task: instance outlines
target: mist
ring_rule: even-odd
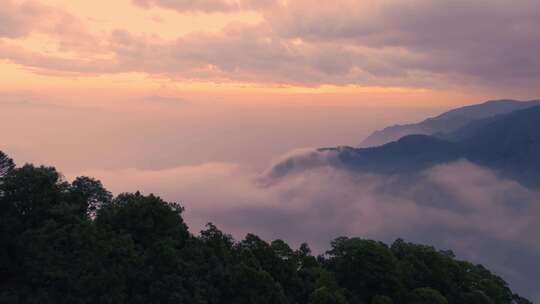
[[[56,166],[65,172],[78,172],[90,169],[118,169],[123,168],[162,169],[213,162],[232,162],[262,170],[271,158],[299,147],[318,147],[345,144],[356,145],[372,130],[397,120],[412,121],[439,111],[441,106],[390,106],[383,109],[365,105],[322,104],[315,102],[309,105],[293,102],[275,104],[259,101],[247,104],[219,97],[188,96],[175,98],[152,95],[131,98],[93,97],[63,97],[24,93],[0,95],[2,141],[0,147],[19,162],[43,163]]]
[[[536,274],[540,271],[540,241],[536,235],[540,225],[536,219],[540,216],[540,193],[498,176],[497,172],[476,165],[464,160],[436,166],[409,176],[390,176],[348,171],[340,168],[331,154],[321,154],[315,150],[304,149],[294,151],[276,159],[272,165],[261,173],[234,163],[211,163],[158,170],[128,169],[84,172],[89,175],[98,177],[115,193],[138,190],[148,193],[156,193],[168,200],[178,202],[186,208],[184,216],[195,234],[209,221],[240,239],[248,232],[259,234],[267,240],[284,239],[294,245],[307,242],[319,253],[324,253],[331,239],[341,236],[357,236],[391,242],[399,237],[412,242],[431,244],[440,249],[453,249],[458,257],[485,265],[507,279],[518,292],[531,296],[540,282]],[[294,170],[285,173],[281,171],[284,163],[293,164]]]

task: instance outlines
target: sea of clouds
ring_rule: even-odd
[[[495,171],[475,165],[465,160],[439,165],[415,174],[386,176],[347,170],[339,161],[334,152],[304,149],[294,151],[276,160],[266,172],[258,173],[234,163],[210,163],[159,170],[121,169],[117,170],[87,172],[88,175],[99,177],[114,193],[139,190],[158,194],[168,200],[179,202],[186,207],[185,217],[194,233],[203,228],[205,223],[212,222],[239,239],[249,232],[255,233],[268,240],[281,238],[296,246],[302,242],[308,242],[317,253],[323,253],[332,239],[342,235],[376,239],[391,242],[397,238],[434,245],[440,249],[451,249],[461,258],[484,264],[507,280],[513,289],[532,298],[538,298],[537,286],[540,286],[540,241],[536,232],[540,230],[540,195],[538,191],[526,188],[514,181],[502,178]]]

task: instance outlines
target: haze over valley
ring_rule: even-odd
[[[536,1],[473,1],[383,0],[379,1],[235,0],[121,0],[105,2],[62,0],[0,0],[0,238],[0,303],[200,303],[377,304],[462,303],[523,304],[540,301],[540,61],[540,4]]]

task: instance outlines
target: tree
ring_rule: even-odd
[[[461,269],[459,265],[455,260],[454,254],[450,251],[437,251],[434,247],[409,243],[398,238],[391,246],[391,250],[398,260],[398,267],[400,275],[400,280],[403,284],[406,290],[412,290],[419,288],[428,287],[439,291],[452,303],[457,302],[461,302],[461,294],[465,289],[463,285],[465,272]]]
[[[325,263],[329,270],[335,273],[339,284],[353,293],[354,297],[362,300],[368,303],[375,295],[383,295],[396,296],[399,291],[400,285],[397,269],[397,260],[388,247],[383,243],[370,240],[364,240],[357,238],[347,238],[343,237],[334,240],[331,244],[332,249],[327,252],[328,258]]]
[[[319,268],[317,272],[318,276],[316,283],[316,288],[310,296],[309,301],[310,304],[344,304],[348,303],[347,299],[345,295],[345,289],[341,288],[337,282],[335,278],[334,274],[321,268]]]
[[[235,285],[233,282],[235,270],[235,265],[238,263],[236,253],[234,249],[234,239],[229,235],[222,232],[215,225],[208,223],[205,230],[201,231],[200,236],[188,245],[184,251],[184,258],[193,261],[189,264],[193,267],[193,271],[198,278],[198,284],[204,292],[205,300],[210,304],[225,304],[230,303],[232,296],[229,291]]]
[[[54,169],[45,167],[35,167],[29,164],[15,170],[11,160],[7,160],[2,152],[3,158],[3,172],[10,172],[0,177],[0,286],[0,290],[6,290],[2,294],[10,297],[17,297],[19,289],[15,288],[19,283],[19,278],[25,272],[20,269],[21,261],[27,257],[24,250],[28,243],[22,241],[21,237],[26,231],[37,228],[46,222],[52,220],[59,212],[62,193],[62,187],[60,181],[60,176]]]
[[[374,297],[373,296],[371,303],[372,304],[393,304],[393,302],[391,298],[387,296],[382,296],[378,295]]]
[[[17,275],[16,292],[22,303],[126,303],[134,293],[133,288],[139,287],[134,284],[139,278],[140,273],[136,270],[141,269],[143,259],[137,251],[132,240],[102,229],[98,229],[93,223],[84,221],[77,225],[65,225],[51,221],[38,228],[27,231],[21,236],[21,244],[18,252],[25,258],[18,260],[19,266]]]
[[[409,297],[408,303],[411,304],[448,304],[447,300],[444,296],[440,294],[440,292],[434,289],[428,288],[420,288],[413,290]]]
[[[95,220],[97,225],[114,231],[118,233],[129,234],[136,244],[144,248],[149,248],[155,243],[164,239],[169,238],[175,242],[178,247],[182,247],[190,236],[188,229],[181,216],[184,209],[177,204],[164,202],[160,197],[152,195],[144,196],[138,192],[134,194],[127,193],[121,194],[117,197],[109,204],[98,210],[97,215]]]
[[[89,177],[78,177],[71,183],[70,192],[70,198],[71,202],[80,206],[80,211],[83,216],[88,216],[93,219],[96,215],[98,210],[112,202],[112,194],[104,188],[100,181]]]
[[[128,284],[127,299],[129,303],[198,303],[201,291],[200,282],[196,272],[197,268],[185,253],[187,243],[192,245],[194,239],[189,232],[181,216],[184,209],[177,204],[165,202],[160,198],[151,194],[146,196],[138,192],[133,194],[129,193],[120,194],[109,204],[104,205],[97,213],[94,223],[98,228],[109,231],[123,238],[127,238],[133,242],[136,252],[141,258],[140,265],[134,270],[135,274]]]
[[[365,239],[341,237],[331,242],[331,250],[315,259],[307,243],[294,250],[283,240],[266,241],[251,233],[239,242],[210,223],[197,238],[191,234],[182,217],[183,208],[151,194],[125,193],[113,198],[98,180],[88,177],[80,177],[69,183],[52,167],[27,165],[17,168],[4,157],[5,174],[0,178],[0,303],[126,303],[141,304],[145,303],[250,304],[336,304],[359,303],[382,304],[402,303],[413,304],[532,304],[527,300],[513,293],[506,282],[482,266],[457,260],[451,251],[439,251],[432,247],[398,240],[389,247],[384,243]]]
[[[316,289],[312,294],[309,301],[309,304],[346,304],[347,302],[346,298],[345,297],[342,293],[334,291],[334,292],[330,291],[328,288],[324,287],[319,287],[321,288]]]
[[[53,219],[59,221],[75,221],[77,216],[76,208],[69,204],[66,194],[68,193],[69,185],[63,181],[61,174],[55,168],[42,166],[38,167],[28,164],[13,170],[3,178],[3,182],[1,186],[3,195],[0,200],[0,212],[7,220],[11,222],[12,229],[17,229],[21,231],[26,229],[38,227],[46,221]]]
[[[4,152],[0,151],[0,178],[3,177],[16,167],[12,159],[7,156]]]
[[[283,240],[276,240],[269,244],[253,234],[248,234],[243,241],[239,244],[238,249],[244,262],[252,267],[261,269],[268,273],[282,288],[286,296],[289,298],[297,300],[302,295],[301,282],[297,272],[298,266],[298,261],[294,252]]]
[[[465,294],[464,297],[463,303],[466,304],[493,304],[493,302],[484,292],[477,290],[473,291]]]
[[[269,273],[263,270],[254,268],[242,263],[234,267],[233,275],[228,289],[230,293],[225,295],[230,301],[224,303],[249,304],[255,303],[262,304],[283,304],[287,303],[287,300],[280,285],[275,281]]]
[[[466,288],[468,292],[472,292],[476,293],[481,292],[487,296],[494,304],[511,303],[515,297],[505,281],[498,276],[492,273],[482,265],[475,265],[469,262],[459,261],[458,263],[465,274],[463,277],[464,288]]]

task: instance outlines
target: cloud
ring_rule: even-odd
[[[485,264],[510,282],[513,289],[525,295],[531,296],[539,282],[536,274],[540,271],[540,242],[535,234],[540,228],[540,193],[526,188],[513,181],[500,178],[495,172],[464,161],[433,167],[414,176],[385,176],[342,170],[338,167],[324,165],[323,159],[332,159],[331,155],[318,155],[312,150],[296,151],[276,161],[278,168],[286,164],[295,164],[296,170],[283,176],[276,168],[270,169],[263,175],[265,183],[261,183],[261,176],[250,170],[231,163],[213,163],[150,171],[132,169],[86,172],[100,178],[115,192],[140,190],[160,194],[166,199],[180,202],[187,208],[185,216],[195,232],[209,220],[239,238],[248,232],[254,232],[267,239],[282,238],[296,245],[306,240],[320,252],[328,248],[328,242],[337,236],[350,235],[379,239],[390,242],[399,237],[412,241],[433,244],[442,249],[451,248],[462,258]]]
[[[235,1],[229,0],[199,0],[195,1],[191,0],[132,0],[133,3],[139,6],[146,8],[154,7],[155,6],[175,10],[179,12],[205,12],[209,13],[216,12],[229,12],[249,10],[262,10],[270,7],[277,1],[273,0],[239,0]]]
[[[261,31],[260,26],[254,34],[241,33],[249,39],[222,40],[218,37],[200,37],[194,44],[205,50],[224,48],[226,54],[242,54],[241,58],[229,58],[215,54],[200,61],[215,66],[224,78],[247,78],[241,74],[248,72],[260,75],[255,81],[276,81],[280,79],[293,82],[316,83],[424,86],[434,86],[451,83],[463,85],[471,81],[488,86],[499,85],[532,87],[540,78],[540,59],[536,55],[540,50],[540,4],[534,0],[519,1],[510,5],[505,1],[468,1],[464,0],[436,2],[426,0],[362,2],[349,0],[340,0],[313,5],[312,1],[295,0],[269,6],[264,11],[266,31]],[[143,1],[183,10],[194,3],[189,1]],[[210,1],[197,4],[222,9],[240,5],[236,2]],[[182,48],[190,45],[188,40],[174,54],[181,54]],[[256,41],[273,41],[265,45],[258,45]],[[288,67],[281,75],[282,65]],[[279,67],[273,70],[269,66]]]
[[[341,164],[337,157],[337,153],[333,151],[319,151],[309,148],[304,148],[302,149],[297,149],[283,155],[276,159],[270,167],[260,178],[260,182],[263,184],[271,184],[277,181],[281,178],[292,173],[299,172],[301,173],[310,169],[329,166],[340,166]]]
[[[169,97],[154,95],[150,96],[146,96],[142,98],[139,99],[140,102],[151,105],[156,105],[172,107],[180,107],[185,106],[190,104],[190,102],[184,99],[175,97]]]
[[[60,10],[26,1],[21,4],[7,0],[6,9],[0,12],[0,37],[21,38],[35,32],[47,35],[55,41],[61,51],[68,51],[72,56],[44,53],[10,41],[0,41],[0,57],[42,72],[63,72],[94,75],[133,72],[182,81],[188,80],[249,82],[263,84],[288,84],[308,86],[317,86],[326,84],[442,88],[470,86],[504,90],[510,88],[537,91],[537,84],[540,80],[540,59],[536,54],[540,52],[540,4],[533,0],[526,0],[509,3],[505,1],[433,1],[423,0],[401,1],[394,0],[372,1],[340,0],[313,5],[312,1],[302,0],[289,1],[219,0],[192,1],[134,0],[135,4],[145,8],[157,6],[184,12],[198,12],[203,13],[257,10],[263,18],[259,24],[245,24],[238,20],[216,32],[195,32],[165,40],[156,33],[131,32],[120,27],[109,32],[91,33],[81,20]]]
[[[16,1],[6,0],[1,2],[2,8],[0,11],[0,38],[3,37],[14,38],[28,35],[33,29],[36,26],[40,23],[43,16],[47,14],[47,10],[42,6],[34,2],[27,2],[17,3]]]
[[[124,30],[114,30],[102,44],[107,46],[102,53],[115,55],[67,58],[60,56],[42,54],[22,47],[0,42],[0,57],[8,59],[15,63],[35,68],[39,71],[49,71],[92,75],[131,72],[143,72],[154,76],[182,80],[231,81],[240,81],[271,84],[297,84],[311,86],[316,86],[327,83],[344,85],[354,83],[360,83],[368,85],[401,85],[406,83],[415,86],[432,82],[434,77],[417,73],[413,77],[384,63],[386,53],[366,49],[361,51],[333,44],[323,45],[308,43],[301,43],[276,36],[266,25],[248,25],[234,24],[217,33],[191,33],[172,41],[149,35],[136,35]]]
[[[270,11],[266,17],[282,37],[296,38],[323,43],[334,41],[353,46],[364,47],[382,50],[387,49],[394,49],[393,55],[387,58],[396,70],[422,71],[452,78],[456,76],[468,78],[489,83],[510,84],[524,84],[529,85],[540,78],[539,69],[540,61],[536,55],[540,50],[540,31],[540,4],[536,1],[520,1],[510,4],[506,1],[435,1],[422,0],[404,1],[388,0],[373,2],[363,2],[348,0],[339,0],[314,6],[308,0],[289,1],[286,9]],[[401,58],[400,50],[414,54],[412,58]],[[297,18],[300,14],[305,18]]]
[[[68,113],[75,111],[94,111],[99,109],[99,107],[67,104],[62,104],[57,101],[52,99],[49,97],[33,93],[21,91],[0,91],[0,107],[14,108],[18,108],[30,110],[40,109],[64,111]],[[29,114],[29,111],[24,114]]]
[[[73,15],[55,7],[45,5],[39,2],[33,1],[19,1],[5,0],[1,2],[2,8],[0,11],[0,38],[19,39],[23,39],[35,33],[44,34],[54,39],[59,51],[73,51],[87,55],[91,53],[95,52],[101,48],[101,42],[99,38],[91,34],[82,21]]]

